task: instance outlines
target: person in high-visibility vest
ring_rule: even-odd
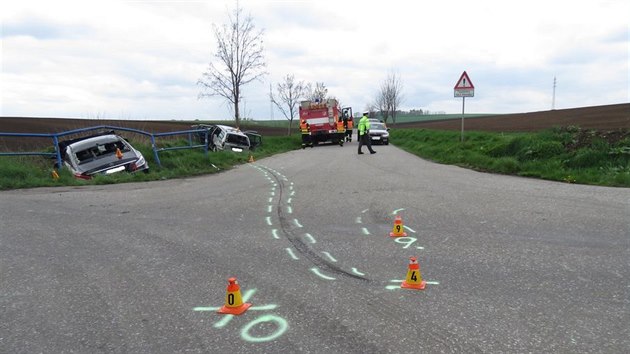
[[[337,120],[337,137],[339,140],[339,145],[342,146],[343,144],[346,133],[345,126],[344,122],[343,117],[340,116]]]
[[[305,119],[301,119],[300,123],[300,127],[302,139],[302,146],[303,150],[306,146],[314,147],[313,146],[310,133],[310,126],[306,121]]]
[[[352,140],[353,126],[353,119],[350,115],[350,117],[346,116],[345,118],[344,116],[344,122],[346,135],[345,138],[346,142],[351,142]]]
[[[359,122],[358,127],[359,142],[358,149],[358,154],[363,154],[362,149],[362,145],[366,145],[371,154],[375,154],[377,152],[372,149],[371,143],[371,139],[369,135],[370,123],[368,117],[368,112],[364,112]]]

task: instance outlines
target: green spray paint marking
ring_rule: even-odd
[[[286,248],[286,250],[289,254],[294,260],[299,260],[299,259],[294,253],[292,249],[288,248]]]
[[[362,219],[360,216],[355,219],[355,223],[360,224],[362,223]]]
[[[397,209],[393,211],[391,215],[395,215],[399,213],[401,211],[405,210],[405,208],[399,208],[401,209]]]
[[[287,206],[287,210],[288,214],[292,214],[292,207],[291,206]]]
[[[327,280],[336,280],[336,278],[328,276],[325,275],[320,272],[318,268],[315,267],[310,269],[311,271],[320,277]]]
[[[358,275],[364,276],[365,274],[358,271],[358,269],[353,267],[351,270],[352,270],[352,272]]]
[[[330,253],[326,251],[322,251],[322,253],[326,255],[332,262],[337,262],[337,261]]]
[[[245,325],[241,330],[241,338],[246,341],[259,343],[273,340],[284,334],[288,328],[288,322],[284,319],[275,315],[263,315]],[[274,332],[266,336],[251,336],[250,331],[257,325],[265,322],[276,322],[277,327]],[[229,315],[223,315],[221,320],[214,324],[214,328],[223,328],[236,316],[227,314]],[[250,307],[249,310],[256,311],[267,311],[277,309],[277,304],[267,304],[269,305],[254,306]],[[244,292],[242,298],[243,302],[247,302],[255,293],[257,289],[251,289]],[[218,311],[221,307],[195,307],[193,311]]]
[[[273,315],[265,315],[260,317],[255,320],[250,322],[242,328],[241,333],[241,338],[246,341],[251,342],[257,343],[270,341],[274,340],[282,335],[288,329],[288,325],[287,321],[280,317]],[[250,335],[249,332],[252,328],[258,324],[265,322],[274,322],[278,325],[276,331],[267,336],[261,337],[255,337]]]
[[[314,244],[316,243],[316,239],[310,234],[309,233],[305,233],[305,235],[308,239],[309,238],[310,243]]]
[[[362,229],[362,233],[365,235],[370,235],[370,233],[368,229],[364,227]]]
[[[268,205],[267,208],[267,212],[269,213],[273,212],[272,211],[273,206],[272,205]]]
[[[403,225],[403,227],[413,233],[416,233],[416,231],[412,229],[405,225]]]
[[[280,239],[280,238],[277,233],[277,229],[272,229],[272,234],[275,239]]]
[[[297,227],[301,228],[303,227],[296,218],[295,220],[294,218],[294,223]]]
[[[401,289],[401,286],[399,285],[387,285],[386,288],[388,290],[394,290]],[[439,285],[439,282],[435,281],[425,281],[427,285]],[[394,283],[398,283],[402,284],[402,283],[404,280],[393,279],[395,280],[390,280],[390,282]]]
[[[272,217],[267,216],[266,219],[267,224],[270,226],[272,225],[271,218]]]
[[[417,240],[416,238],[412,237],[404,236],[406,237],[399,237],[395,238],[395,242],[400,244],[404,244],[403,248],[405,249],[409,248],[412,244],[416,242]],[[416,249],[423,249],[425,248],[421,246],[417,246]]]

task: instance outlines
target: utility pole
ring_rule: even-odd
[[[551,109],[554,110],[555,108],[555,102],[556,84],[556,76],[554,76],[553,87],[552,104],[552,105]]]

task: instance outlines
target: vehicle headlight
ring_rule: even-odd
[[[144,158],[143,155],[139,155],[139,157],[135,164],[138,168],[143,166],[147,163],[146,162]]]

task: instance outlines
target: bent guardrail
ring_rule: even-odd
[[[59,138],[66,136],[90,131],[107,129],[112,130],[132,132],[138,134],[146,136],[150,139],[154,158],[157,164],[161,167],[161,163],[159,157],[159,152],[163,151],[174,150],[199,148],[203,148],[206,155],[208,151],[208,129],[196,129],[180,131],[160,133],[152,133],[136,129],[130,128],[106,125],[95,126],[71,130],[58,133],[16,133],[0,132],[0,137],[42,138],[51,138],[56,152],[39,152],[35,151],[15,152],[0,152],[0,156],[22,156],[26,155],[37,156],[47,156],[56,158],[56,164],[60,169],[63,165],[62,164],[61,152],[59,148]],[[171,136],[176,136],[178,135],[187,135],[189,145],[159,148],[156,142],[156,138]],[[202,134],[204,143],[198,144],[193,143],[193,134]]]

